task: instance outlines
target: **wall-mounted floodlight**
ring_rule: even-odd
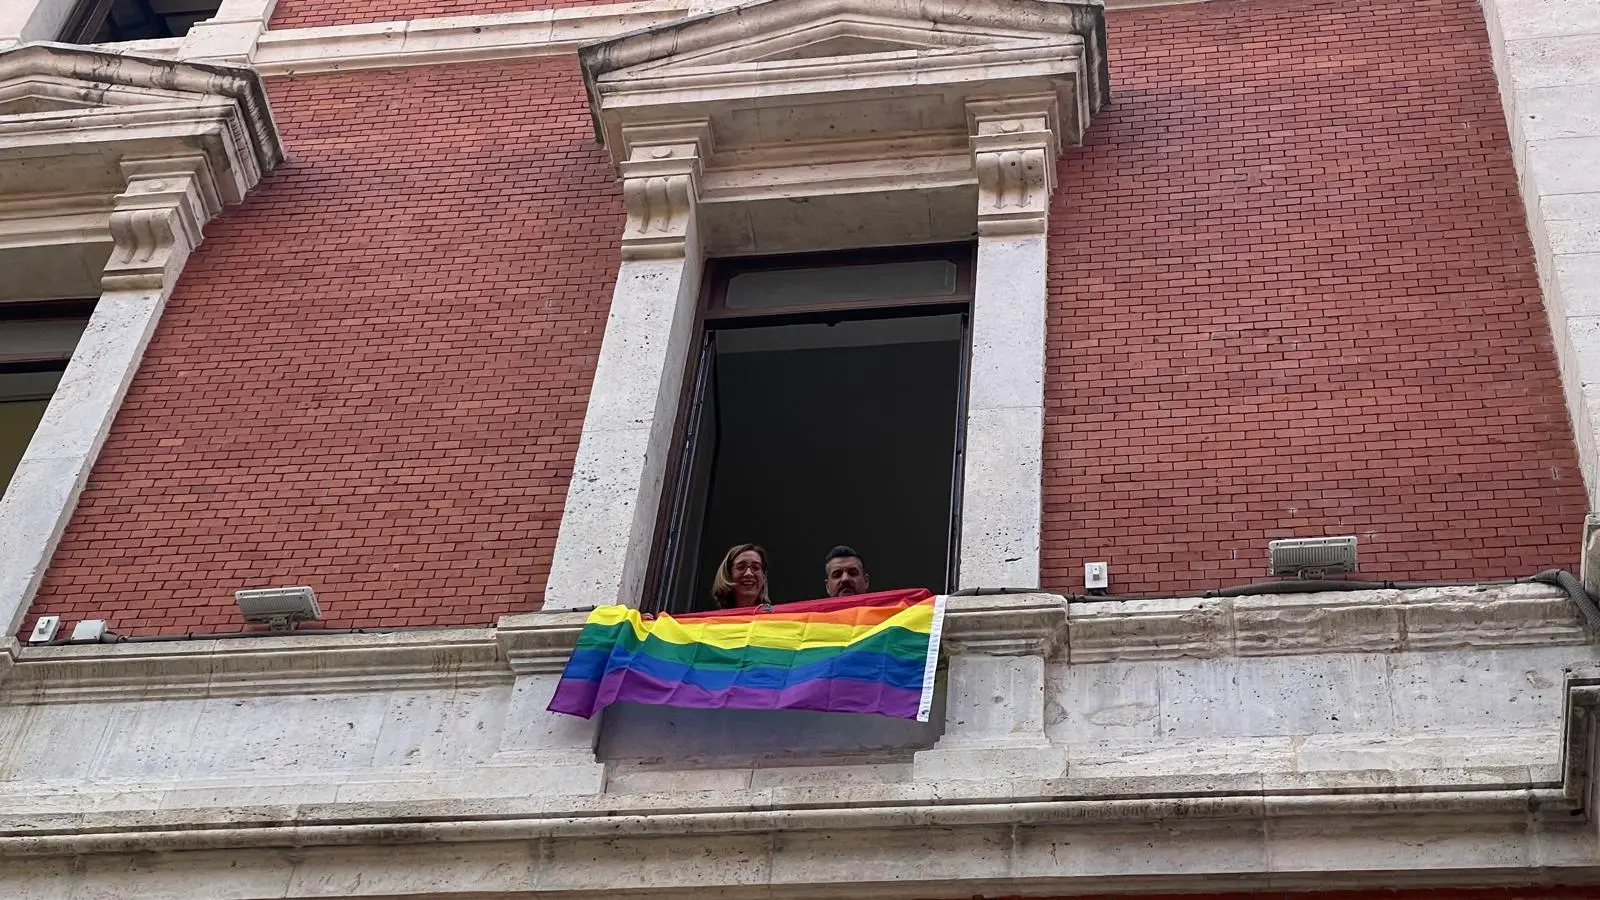
[[[241,590],[235,592],[235,600],[246,622],[258,624],[268,624],[270,631],[283,632],[292,630],[296,622],[311,621],[321,618],[321,612],[312,588],[304,586],[296,587]]]
[[[1357,538],[1353,536],[1282,539],[1269,542],[1270,574],[1277,576],[1287,575],[1302,578],[1319,578],[1329,574],[1355,572],[1357,560]]]

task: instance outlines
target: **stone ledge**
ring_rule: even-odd
[[[281,636],[22,648],[9,674],[0,666],[0,703],[27,704],[252,696],[461,687],[510,682],[512,674],[493,632],[487,628],[374,634]]]
[[[1541,886],[1569,886],[1596,881],[1593,837],[1576,828],[1529,829],[1525,820],[1340,823],[1338,829],[1259,822],[1175,821],[1089,830],[1068,824],[977,825],[955,829],[905,827],[847,834],[754,832],[721,836],[713,846],[696,836],[478,842],[432,841],[407,845],[285,848],[250,851],[8,859],[0,871],[0,894],[22,897],[152,896],[214,900],[220,884],[234,900],[296,897],[472,897],[488,900],[583,897],[856,900],[963,900],[976,896],[1066,896],[1202,892],[1508,885],[1537,894]],[[1551,896],[1584,896],[1583,889],[1558,888]]]
[[[953,653],[1003,656],[1026,655],[1052,656],[1066,643],[1068,619],[1066,601],[1058,595],[1043,593],[951,597],[947,599],[942,644]]]
[[[1097,786],[1092,779],[1016,780],[749,791],[549,798],[543,807],[513,798],[441,803],[315,804],[193,810],[151,809],[15,816],[0,819],[0,857],[119,852],[521,840],[639,839],[668,836],[827,832],[873,832],[1050,824],[1091,830],[1173,822],[1313,822],[1328,830],[1369,828],[1382,818],[1470,816],[1479,827],[1491,822],[1574,822],[1573,807],[1556,788],[1501,782],[1474,784],[1472,773],[1371,773],[1360,787],[1347,777],[1344,784],[1316,790],[1303,778],[1269,784],[1260,777],[1113,779]],[[1426,780],[1443,775],[1445,784]]]
[[[1560,589],[1538,583],[1219,598],[1194,598],[1078,603],[1069,606],[1068,662],[1075,664],[1148,659],[1268,656],[1320,653],[1351,653],[1586,644],[1592,642],[1575,607]]]
[[[1063,655],[1069,665],[1117,661],[1588,644],[1579,614],[1560,590],[1542,584],[1219,599],[1190,598],[1067,604],[1061,596],[1041,593],[949,598],[944,641],[949,654],[998,656]],[[461,687],[508,682],[520,675],[560,673],[587,614],[554,612],[504,616],[494,628],[331,635],[266,635],[238,639],[0,648],[0,702],[32,704]]]

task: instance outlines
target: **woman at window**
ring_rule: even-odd
[[[770,608],[771,604],[768,591],[767,552],[760,546],[748,542],[731,547],[724,557],[715,575],[711,593],[715,607],[721,609],[752,606]]]

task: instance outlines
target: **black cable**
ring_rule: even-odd
[[[1580,580],[1571,573],[1562,569],[1548,569],[1527,578],[1525,582],[1555,585],[1563,589],[1578,608],[1584,617],[1591,632],[1600,632],[1600,608],[1584,587]]]

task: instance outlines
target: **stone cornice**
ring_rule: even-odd
[[[689,17],[693,4],[688,0],[641,0],[632,2],[544,10],[272,30],[257,34],[253,45],[239,55],[221,57],[251,64],[264,75],[299,75],[371,69],[566,55],[575,52],[582,44]],[[93,46],[104,51],[186,59],[217,58],[210,48],[175,38],[108,43]],[[1104,7],[1110,11],[1205,3],[1213,0],[1107,0]]]
[[[0,115],[0,149],[10,143],[59,141],[82,148],[82,130],[102,125],[125,132],[124,141],[136,139],[142,130],[160,138],[160,123],[169,123],[167,134],[212,142],[224,153],[236,157],[229,165],[214,161],[219,173],[236,170],[235,185],[224,190],[225,201],[236,203],[261,175],[281,162],[283,153],[260,77],[245,68],[108,52],[72,45],[39,42],[0,53],[0,98],[30,94],[61,104],[59,112],[17,116]],[[216,132],[206,128],[206,122],[213,122]]]
[[[256,42],[252,63],[263,75],[297,75],[411,65],[425,65],[572,54],[584,43],[685,17],[688,10],[688,0],[647,0],[643,2],[460,17],[431,18],[363,24],[268,31]]]
[[[1069,662],[1079,664],[1121,660],[1195,658],[1499,647],[1590,643],[1580,615],[1569,599],[1557,588],[1532,584],[1241,597],[1077,603],[1070,606]]]
[[[1074,143],[1110,93],[1102,10],[1098,4],[1031,0],[869,3],[864,0],[769,0],[664,25],[584,46],[579,53],[598,132],[619,162],[628,156],[620,135],[629,124],[709,117],[716,140],[711,155],[823,141],[823,152],[813,157],[818,167],[859,156],[851,148],[860,141],[881,142],[887,134],[911,140],[945,132],[968,133],[965,100],[1053,93],[1058,97],[1053,127],[1057,142]],[[780,130],[748,113],[764,107],[787,110]],[[743,112],[730,116],[729,103]]]
[[[1399,832],[1432,842],[1448,840],[1451,820],[1470,822],[1472,832],[1553,833],[1581,825],[1559,787],[1502,781],[1513,773],[1401,772],[1341,788],[1287,775],[1270,787],[1261,776],[1200,778],[999,780],[887,786],[853,785],[824,789],[550,797],[519,804],[498,799],[491,803],[324,804],[250,809],[84,813],[0,818],[0,858],[122,853],[521,841],[567,842],[605,840],[615,853],[619,842],[645,854],[653,839],[784,836],[786,842],[816,835],[849,834],[851,842],[883,842],[940,829],[979,835],[990,829],[1048,829],[1064,840],[1126,839],[1130,829],[1184,826],[1194,840],[1238,834],[1240,824],[1259,836],[1269,824],[1288,830],[1313,827],[1320,836]],[[1469,779],[1483,786],[1459,788]]]
[[[587,612],[541,612],[537,613],[502,616],[495,630],[495,638],[511,671],[519,675],[560,673],[564,667],[587,617]]]
[[[1540,584],[1238,598],[1228,600],[1182,599],[1068,604],[1061,596],[1041,593],[953,597],[948,600],[944,639],[947,653],[1006,656],[1044,655],[1076,666],[1117,660],[1199,658],[1584,644],[1589,641],[1575,610],[1560,591]],[[579,611],[505,615],[494,628],[337,635],[299,635],[11,648],[12,668],[0,677],[0,701],[33,703],[86,702],[123,699],[304,694],[504,683],[519,675],[559,673],[587,615]]]
[[[292,695],[339,692],[459,687],[509,682],[513,674],[495,632],[488,628],[343,635],[299,635],[86,645],[27,647],[12,651],[19,661],[7,676],[0,676],[0,702],[18,704],[102,702],[120,700]]]
[[[1066,642],[1068,621],[1066,602],[1060,596],[1043,593],[1031,594],[1012,594],[948,598],[944,630],[944,644],[950,652],[1003,656],[1035,655],[1050,658]]]
[[[253,875],[272,868],[308,880],[328,866],[348,874],[351,849],[384,854],[384,891],[478,893],[632,896],[641,870],[667,885],[733,898],[887,896],[1089,893],[1197,885],[1304,886],[1306,877],[1381,884],[1588,881],[1600,876],[1590,813],[1600,667],[1568,672],[1563,706],[1567,726],[1562,763],[1298,771],[1258,770],[1095,777],[1037,777],[991,773],[873,783],[843,778],[803,783],[686,788],[671,778],[603,789],[580,784],[530,792],[526,783],[556,756],[539,744],[496,755],[460,771],[485,787],[445,801],[427,791],[439,769],[378,766],[354,778],[308,765],[283,777],[332,780],[326,800],[273,802],[269,787],[241,803],[215,799],[240,780],[269,784],[277,769],[224,767],[206,782],[179,768],[139,782],[13,782],[0,803],[0,885],[26,867],[131,853],[161,853],[163,877],[183,869],[198,883],[213,883],[238,855],[206,851],[249,850]],[[571,723],[519,719],[543,705],[550,682],[586,617],[575,611],[506,616],[493,628],[379,634],[271,636],[164,643],[20,648],[0,643],[0,674],[15,656],[0,699],[17,704],[94,699],[158,699],[508,685],[513,674],[534,676],[503,693],[527,701],[506,724],[539,733]],[[1426,645],[1483,647],[1514,640],[1517,618],[1537,632],[1559,618],[1538,586],[1233,599],[1223,606],[1229,621],[1242,610],[1402,608],[1466,633],[1458,643]],[[954,653],[1044,653],[1067,627],[1066,599],[1046,593],[951,598],[947,624]],[[1289,634],[1324,634],[1329,652],[1346,652],[1348,635],[1386,618],[1362,613],[1323,628],[1313,617],[1286,619]],[[1130,626],[1161,613],[1177,616],[1211,600],[1123,602]],[[280,896],[287,875],[237,884],[242,897]],[[1109,604],[1074,604],[1072,621],[1116,619]],[[874,859],[876,882],[863,886],[860,866]],[[710,844],[725,851],[714,858],[684,851]],[[574,754],[593,765],[591,749],[580,741]]]

